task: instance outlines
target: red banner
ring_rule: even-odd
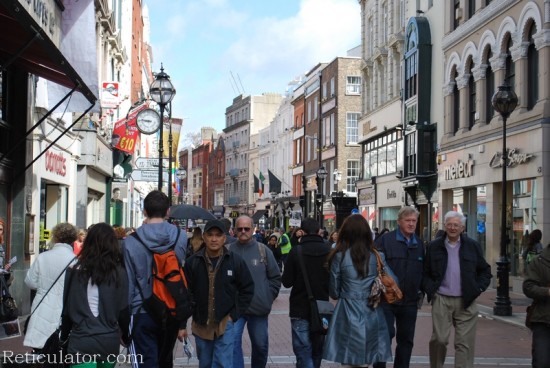
[[[139,131],[136,126],[136,122],[137,114],[149,106],[145,103],[131,111],[127,118],[124,118],[114,123],[114,126],[111,143],[113,147],[130,154],[134,153],[136,141],[139,133]]]

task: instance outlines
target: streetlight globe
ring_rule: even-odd
[[[161,71],[155,75],[155,80],[151,84],[149,92],[151,97],[157,104],[161,105],[165,105],[169,103],[175,97],[176,91],[170,80],[170,78],[164,71],[163,67],[161,65]]]
[[[316,173],[318,178],[325,180],[328,175],[328,173],[324,166],[320,166]]]
[[[505,82],[503,85],[499,86],[492,98],[492,104],[496,111],[501,114],[503,118],[508,118],[513,111],[516,107],[518,103],[518,98],[514,91],[512,90],[510,85]]]

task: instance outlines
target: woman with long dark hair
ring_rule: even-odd
[[[351,215],[344,222],[338,233],[338,237],[336,246],[329,255],[328,260],[330,267],[330,297],[338,300],[329,327],[324,350],[324,359],[341,363],[348,366],[361,366],[371,364],[375,362],[386,362],[391,360],[391,347],[388,329],[383,310],[379,307],[368,307],[368,299],[374,280],[377,275],[377,264],[371,230],[365,218],[360,215]],[[394,277],[385,262],[383,254],[380,254],[387,271]]]
[[[74,267],[69,268],[65,282],[65,291],[64,300],[66,300],[63,311],[61,340],[68,340],[67,352],[72,355],[74,360],[94,357],[93,362],[99,367],[114,367],[119,350],[121,340],[125,345],[128,341],[128,330],[130,318],[128,304],[128,280],[126,271],[123,267],[121,250],[114,229],[106,223],[99,223],[91,226],[84,241],[78,262]],[[72,367],[92,367],[89,362],[77,361]]]

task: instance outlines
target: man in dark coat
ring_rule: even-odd
[[[298,254],[298,247],[300,247],[304,263],[307,273],[313,296],[317,300],[329,300],[329,274],[326,263],[328,255],[331,249],[319,234],[319,225],[317,221],[307,217],[301,224],[301,228],[305,233],[298,246],[292,248],[285,264],[282,279],[283,285],[288,288],[292,287],[289,302],[289,313],[291,320],[293,350],[297,360],[297,367],[319,367],[321,363],[324,340],[324,335],[309,333],[310,305]]]
[[[384,311],[391,339],[396,336],[396,349],[394,359],[394,368],[408,368],[413,348],[419,298],[423,297],[421,293],[421,284],[423,267],[424,247],[422,242],[415,234],[419,213],[414,207],[406,206],[399,210],[397,222],[398,228],[379,237],[375,242],[377,249],[385,254],[386,262],[397,277],[400,289],[403,293],[403,299],[393,304],[384,303],[380,304]],[[385,362],[377,362],[372,367],[377,368],[387,367]]]
[[[254,282],[246,264],[242,258],[225,247],[225,226],[220,220],[209,220],[204,229],[203,238],[206,245],[186,261],[185,272],[188,278],[188,285],[196,303],[193,315],[192,331],[195,339],[200,367],[225,366],[232,366],[233,357],[234,329],[233,323],[244,313],[250,304],[254,293]]]
[[[444,217],[445,235],[432,241],[427,250],[424,266],[423,289],[427,295],[427,300],[432,303],[432,319],[433,331],[429,346],[430,367],[443,367],[445,360],[451,327],[455,327],[454,343],[455,347],[455,367],[473,367],[476,329],[478,311],[475,299],[488,287],[492,276],[490,266],[485,260],[479,243],[462,234],[466,219],[463,214],[453,211],[448,211]]]

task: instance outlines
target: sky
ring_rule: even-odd
[[[177,92],[172,102],[173,116],[185,119],[181,134],[200,131],[201,126],[213,127],[220,132],[225,126],[225,110],[239,94],[250,95],[259,95],[263,93],[285,93],[289,82],[312,68],[319,62],[329,62],[338,56],[345,56],[348,50],[360,45],[360,6],[357,0],[144,0],[149,12],[151,33],[150,38],[153,56],[153,72],[159,71],[162,63]]]

